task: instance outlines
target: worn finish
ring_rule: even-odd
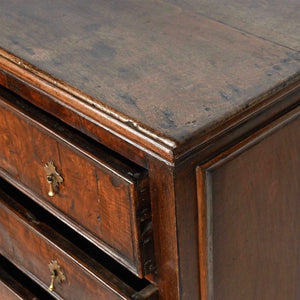
[[[16,98],[11,100],[0,98],[0,130],[1,134],[0,149],[0,170],[15,180],[26,189],[31,189],[36,199],[49,209],[53,210],[74,228],[89,238],[93,242],[125,265],[135,273],[140,276],[153,271],[154,263],[152,249],[152,230],[147,172],[140,168],[127,165],[105,151],[95,147],[92,143],[76,134],[72,135],[66,128],[58,124],[52,129],[53,120],[45,115],[40,114],[30,106]],[[57,192],[53,197],[49,197],[49,181],[43,166],[52,160],[63,179]]]
[[[202,296],[202,300],[261,299],[284,299],[295,300],[300,298],[299,280],[300,242],[299,238],[300,234],[300,206],[299,202],[300,192],[300,174],[299,170],[300,162],[300,136],[299,132],[300,120],[300,111],[298,108],[274,123],[198,169],[199,236],[200,244],[200,263]]]
[[[236,0],[232,1],[202,0],[201,1],[193,0],[183,1],[179,0],[167,0],[165,1],[177,5],[183,9],[200,14],[223,24],[241,31],[286,47],[298,51],[300,50],[299,19],[299,0],[287,0],[283,2],[280,0],[267,0],[263,1],[253,0]]]
[[[113,267],[117,260],[141,277],[148,287],[129,296],[135,299],[155,297],[156,286],[161,300],[193,299],[212,300],[214,289],[216,299],[268,299],[270,292],[284,300],[298,294],[294,264],[289,272],[283,265],[282,256],[289,264],[296,259],[300,240],[290,235],[291,224],[298,225],[298,199],[299,157],[298,136],[292,136],[299,126],[286,125],[290,128],[283,134],[284,126],[300,103],[299,45],[299,0],[280,1],[276,0],[259,1],[241,0],[225,2],[200,0],[182,1],[173,0],[129,1],[42,1],[30,0],[25,3],[3,0],[0,14],[0,80],[1,110],[6,116],[0,120],[0,136],[1,176],[36,201],[35,212],[41,206],[81,234],[79,246],[86,255],[91,255],[89,240],[96,244],[104,237],[106,242],[98,245],[110,256],[108,270],[129,274],[127,283],[138,279],[119,265]],[[49,186],[42,168],[36,179],[28,170],[31,165],[38,169],[39,160],[46,164],[52,158],[63,181],[56,196],[48,199]],[[94,202],[102,188],[108,234],[101,236],[101,226],[94,222],[100,206]],[[206,211],[207,197],[212,194],[214,228],[210,231],[206,228],[211,211]],[[250,237],[254,242],[249,245],[239,228],[249,233],[259,223],[262,231]],[[155,256],[156,268],[146,275],[140,267],[149,265],[145,258]],[[273,210],[268,205],[284,194],[287,200]],[[232,256],[242,244],[244,256]],[[153,236],[154,249],[143,244]],[[142,177],[128,175],[128,170],[139,171]],[[255,182],[256,190],[247,189],[247,182]],[[255,152],[253,140],[259,141],[260,151]],[[260,280],[255,290],[251,284],[252,278]],[[90,292],[91,286],[84,282],[81,289]],[[256,260],[253,252],[261,254],[265,261]],[[142,257],[137,256],[133,244],[141,249]],[[267,266],[258,276],[253,269]],[[274,187],[270,181],[275,175],[279,183]],[[6,223],[1,229],[5,233],[12,228]],[[213,188],[206,184],[207,177],[212,179]],[[53,246],[60,247],[59,240],[53,239]],[[97,178],[104,179],[105,185],[101,187]],[[278,234],[290,237],[282,242]],[[88,182],[90,187],[88,191],[81,184]],[[258,161],[263,170],[253,167]],[[244,268],[248,261],[252,262],[251,268]],[[147,220],[145,224],[139,224],[139,218]],[[214,258],[214,264],[207,260],[208,256]],[[71,249],[72,258],[78,252]],[[13,262],[17,253],[9,257]],[[280,164],[274,163],[276,155]],[[62,201],[54,200],[63,195]],[[121,234],[124,228],[126,239]],[[210,249],[211,240],[215,247]]]
[[[208,130],[260,101],[265,94],[272,94],[283,84],[288,84],[299,76],[299,42],[296,37],[300,35],[298,20],[282,13],[282,8],[288,6],[286,2],[270,1],[268,8],[273,19],[280,15],[280,23],[291,23],[291,29],[285,32],[285,39],[280,43],[272,39],[278,30],[272,31],[275,26],[269,21],[270,26],[257,25],[258,29],[247,30],[247,23],[239,25],[234,22],[232,10],[228,9],[226,25],[211,18],[208,1],[192,1],[190,5],[179,4],[174,1],[128,1],[120,3],[107,1],[71,2],[60,1],[42,2],[31,0],[25,4],[14,1],[2,1],[0,16],[1,36],[1,47],[57,78],[56,80],[41,74],[51,84],[77,96],[100,110],[163,144],[169,143],[159,136],[166,136],[178,145],[192,136]],[[299,1],[289,0],[289,9],[295,12],[299,9]],[[262,37],[256,37],[255,32],[263,26]],[[29,72],[37,73],[25,64],[21,63]]]
[[[88,106],[82,106],[82,102],[74,102],[75,107],[71,107],[46,93],[42,92],[41,89],[31,85],[3,70],[3,85],[23,97],[30,102],[55,116],[106,146],[125,157],[146,168],[148,167],[148,159],[157,158],[170,165],[179,164],[191,155],[200,152],[202,157],[206,156],[201,154],[205,152],[210,152],[210,153],[237,139],[243,139],[244,134],[248,131],[256,130],[290,109],[297,104],[300,96],[300,86],[297,82],[284,88],[274,95],[270,97],[266,97],[263,102],[224,123],[222,127],[211,130],[201,137],[200,143],[196,137],[186,141],[180,148],[172,149],[164,147],[160,144],[152,143],[147,136],[137,135],[131,130],[122,127],[119,132],[116,125],[113,131],[102,124],[112,124],[114,120],[104,118],[97,112],[88,110]],[[14,97],[7,90],[0,87],[0,94],[7,98]],[[33,84],[40,86],[42,81],[36,81],[36,77],[31,78]],[[208,150],[208,148],[214,148],[214,150]]]
[[[0,244],[1,254],[12,261],[20,267],[26,270],[29,276],[36,280],[46,289],[47,289],[51,280],[51,274],[48,268],[48,264],[51,260],[55,259],[59,262],[66,277],[66,281],[60,284],[56,284],[55,289],[51,294],[56,298],[61,297],[67,299],[131,299],[154,299],[155,289],[145,297],[126,284],[98,263],[86,255],[70,242],[56,232],[31,212],[23,207],[4,192],[2,190],[0,193],[0,227],[1,235]]]

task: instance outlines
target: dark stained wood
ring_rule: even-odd
[[[198,252],[197,238],[198,228],[197,219],[206,219],[206,210],[200,210],[199,215],[197,213],[197,196],[195,172],[197,165],[221,152],[223,156],[222,147],[227,148],[231,145],[239,142],[241,138],[245,139],[249,135],[253,137],[253,132],[257,132],[260,127],[253,129],[251,122],[245,119],[246,127],[240,126],[232,133],[230,132],[222,138],[220,136],[214,139],[214,143],[207,143],[206,147],[195,153],[183,162],[182,160],[176,168],[168,168],[168,171],[164,170],[162,163],[149,162],[149,167],[151,191],[154,201],[152,205],[154,233],[157,244],[156,253],[158,264],[158,278],[159,286],[163,286],[168,284],[168,278],[172,273],[173,282],[171,285],[171,296],[167,293],[163,293],[166,287],[160,291],[162,299],[169,299],[175,298],[177,292],[180,299],[197,299],[200,297],[199,276],[199,269],[196,263],[198,260]],[[299,92],[278,95],[281,100],[271,108],[270,107],[255,115],[255,119],[258,120],[268,116],[266,123],[260,125],[263,129],[265,126],[274,127],[273,121],[285,114],[294,107],[299,106]],[[180,283],[178,290],[174,288],[176,275]],[[204,241],[206,237],[206,231],[202,230],[200,236]],[[241,135],[237,140],[233,140],[238,130]],[[172,220],[174,212],[176,216],[176,221],[175,226]],[[175,209],[169,199],[174,199],[175,203]],[[285,105],[291,101],[294,103],[291,107]],[[205,275],[205,273],[200,269],[202,279]],[[175,243],[177,237],[177,247],[174,247]],[[245,128],[250,131],[245,133]],[[150,174],[154,174],[153,178]]]
[[[23,207],[3,191],[0,191],[0,229],[1,233],[0,244],[1,254],[12,261],[27,273],[32,279],[37,280],[41,286],[47,290],[50,280],[50,272],[48,268],[48,264],[51,260],[56,259],[60,265],[66,277],[66,281],[60,284],[55,283],[55,291],[50,294],[56,298],[61,297],[67,299],[135,299],[155,299],[156,289],[154,288],[150,289],[151,292],[141,294],[123,282],[113,274],[91,258],[40,220],[27,209]]]
[[[299,204],[300,190],[299,180],[300,176],[299,168],[300,164],[300,136],[299,132],[300,118],[300,112],[298,108],[224,153],[198,169],[199,228],[200,250],[200,260],[202,295],[202,300],[261,299],[286,299],[297,300],[300,296],[299,279],[300,237],[300,208]]]
[[[207,1],[192,1],[193,7],[189,9],[173,1],[168,3],[163,1],[126,1],[121,3],[91,0],[83,5],[80,1],[69,3],[57,0],[49,3],[32,0],[24,4],[14,1],[3,1],[1,12],[1,47],[26,60],[26,63],[2,51],[2,68],[8,68],[7,59],[12,61],[17,65],[8,67],[13,71],[26,73],[27,78],[33,73],[48,83],[47,87],[43,84],[43,90],[50,90],[52,85],[52,94],[61,99],[68,95],[73,95],[114,119],[142,134],[167,146],[173,147],[198,133],[208,130],[260,101],[266,93],[272,93],[283,84],[288,84],[299,78],[299,53],[283,41],[281,45],[263,37],[258,37],[246,32],[247,28],[234,28],[198,13]],[[276,6],[269,4],[268,9],[281,18],[281,23],[290,21],[289,16],[281,13],[281,8],[287,6],[285,2],[276,1]],[[285,32],[287,41],[299,35],[299,23],[293,18],[293,32]],[[292,1],[292,12],[300,8],[298,2]],[[270,19],[269,26],[262,26],[268,32],[274,29]],[[27,62],[35,65],[39,69],[32,68]],[[229,10],[228,19],[233,15]],[[46,73],[55,76],[50,78]]]
[[[105,252],[136,273],[138,260],[148,266],[147,258],[155,256],[157,268],[145,277],[154,284],[130,296],[136,299],[148,299],[157,286],[160,299],[211,299],[215,290],[215,300],[279,299],[298,300],[296,276],[286,283],[293,275],[284,267],[277,273],[283,263],[281,256],[289,265],[296,255],[300,240],[292,236],[292,222],[299,216],[296,180],[299,176],[299,150],[294,137],[287,141],[281,123],[289,120],[300,100],[299,27],[299,0],[236,1],[196,0],[105,1],[101,0],[45,2],[30,0],[25,3],[5,0],[1,2],[0,21],[0,84],[29,102],[93,139],[91,148],[73,130],[61,131],[59,121],[37,110],[33,117],[29,110],[14,107],[12,93],[0,88],[2,98],[11,99],[0,110],[0,159],[5,170],[1,175],[55,215],[62,217],[65,223],[96,244],[94,237],[105,231],[105,241],[114,246]],[[42,172],[34,178],[29,170],[20,175],[21,163],[27,169],[31,161],[45,161],[51,151],[60,172],[70,174],[61,189],[61,201],[44,202],[47,191]],[[274,193],[271,178],[282,175],[286,177],[277,186],[277,198],[284,195],[288,200],[272,211],[264,200],[265,193],[270,200]],[[102,201],[105,220],[104,226],[95,221],[100,206],[94,201],[102,187],[107,198],[120,196],[124,200]],[[233,256],[239,245],[238,240],[246,253],[263,253],[265,261]],[[251,236],[254,241],[263,240],[250,245],[239,229],[250,232],[259,220],[262,229],[259,234]],[[252,200],[247,184],[253,179],[258,187]],[[83,220],[85,229],[73,225],[82,213],[90,217]],[[271,224],[274,229],[272,242],[262,236]],[[151,218],[153,223],[153,240],[155,248],[141,246],[152,235]],[[130,170],[143,170],[141,179],[125,175]],[[86,177],[91,178],[90,191],[75,188],[86,184]],[[77,176],[73,164],[81,166],[83,176]],[[259,269],[262,264],[267,267],[257,276],[251,267]],[[83,199],[79,207],[73,206],[75,197]],[[256,288],[249,287],[253,277],[259,281]],[[289,132],[297,132],[299,126],[289,125]],[[206,199],[212,192],[212,211]],[[281,165],[269,162],[277,155]],[[110,233],[110,218],[117,224]],[[39,147],[32,146],[30,139],[39,142]],[[279,234],[286,236],[285,243],[280,242]],[[207,228],[210,221],[215,225],[210,232]],[[240,213],[239,204],[249,208]],[[139,199],[130,206],[127,199]],[[18,133],[29,138],[19,141]],[[90,286],[83,284],[81,290],[89,290]],[[260,162],[264,169],[252,167]],[[100,161],[109,167],[103,171]],[[297,263],[289,268],[295,273]],[[100,184],[97,176],[104,180],[104,185]],[[148,272],[140,269],[140,277]],[[53,205],[64,211],[63,216]],[[254,147],[264,148],[254,153]],[[129,160],[142,167],[132,166]],[[108,154],[111,150],[121,155]],[[122,249],[123,257],[115,248]],[[141,256],[135,251],[141,247]],[[289,191],[286,181],[292,185]],[[234,170],[229,168],[240,163]],[[127,237],[122,236],[123,228]]]
[[[194,182],[193,175],[195,164],[208,156],[215,155],[223,146],[245,137],[246,130],[249,131],[255,128],[263,126],[271,120],[286,111],[298,103],[299,93],[297,86],[292,89],[288,89],[277,94],[271,105],[269,105],[264,102],[260,111],[255,111],[251,117],[245,117],[243,121],[245,125],[234,128],[231,132],[227,129],[223,131],[223,138],[219,135],[214,136],[213,143],[204,143],[199,154],[199,150],[193,153],[194,161],[191,165],[190,160],[181,162],[188,165],[179,172],[183,173],[182,178],[176,173],[178,179],[176,184],[171,183],[170,190],[171,195],[162,191],[165,189],[168,176],[173,177],[171,169],[169,175],[163,173],[160,175],[159,169],[163,168],[163,164],[159,163],[157,167],[152,168],[153,177],[149,180],[153,181],[151,194],[154,200],[153,207],[153,216],[159,216],[160,220],[155,220],[159,225],[155,228],[157,244],[156,256],[160,260],[158,274],[154,280],[159,282],[165,288],[160,290],[161,296],[167,298],[171,290],[170,298],[175,298],[176,292],[179,297],[195,297],[199,289],[197,275],[197,259],[195,241],[195,237],[197,230],[195,226],[196,219],[195,214],[195,195],[196,191],[193,187]],[[173,198],[171,190],[177,185],[177,193],[179,201],[176,215],[181,221],[177,227],[170,228],[171,224],[170,220],[174,211],[168,206],[172,204],[168,202],[167,209],[162,209],[164,201],[168,201]],[[180,247],[176,249],[175,245],[177,234],[180,241]],[[175,290],[176,282],[179,284],[179,279],[181,283],[181,290]],[[171,259],[177,256],[180,251],[180,257],[179,261]],[[110,148],[116,146],[111,139]],[[62,117],[67,120],[69,116],[65,113]],[[49,107],[53,103],[50,98]],[[91,124],[90,129],[96,130]],[[178,273],[179,268],[181,272],[184,276]],[[58,113],[64,112],[61,108]],[[132,152],[128,149],[127,155]],[[170,234],[173,229],[175,234]],[[43,98],[41,103],[47,100]],[[185,230],[189,225],[189,231]],[[28,94],[28,97],[33,94]],[[125,148],[121,151],[126,151]]]
[[[197,214],[197,205],[195,171],[197,161],[190,161],[186,164],[182,165],[178,168],[170,167],[164,167],[163,162],[149,161],[149,176],[152,199],[153,228],[157,266],[157,280],[161,299],[191,299],[195,300],[200,299],[199,268],[198,269]]]
[[[86,236],[94,243],[110,254],[135,273],[140,276],[151,272],[154,265],[152,247],[152,232],[148,180],[145,170],[129,166],[99,148],[98,149],[80,136],[72,133],[57,124],[50,128],[52,120],[45,115],[38,115],[23,102],[13,103],[0,97],[1,131],[3,146],[0,150],[0,168],[13,180],[17,180],[19,185],[26,189],[31,189],[37,202],[42,202],[45,207],[54,211],[73,227]],[[44,168],[45,163],[53,161],[58,171],[64,179],[57,194],[53,197],[48,196],[49,186]]]
[[[1,166],[9,172],[13,176],[17,178],[18,178],[18,172],[16,166],[16,157],[14,152],[9,152],[12,147],[12,146],[9,129],[7,126],[4,111],[0,111],[0,150],[1,148],[0,154]]]
[[[167,145],[161,143],[150,138],[146,135],[137,132],[130,126],[125,125],[111,117],[98,110],[93,106],[80,101],[75,97],[65,93],[64,95],[66,102],[61,101],[56,97],[59,90],[55,87],[48,86],[51,90],[47,93],[36,86],[43,86],[44,81],[39,79],[32,74],[33,77],[28,80],[32,83],[35,82],[35,87],[22,79],[18,78],[10,73],[0,70],[4,75],[0,82],[4,86],[8,88],[12,91],[57,117],[64,120],[74,127],[88,134],[105,145],[110,146],[112,142],[115,144],[120,144],[120,149],[116,147],[116,151],[121,153],[125,156],[128,156],[128,152],[124,151],[122,152],[122,148],[126,148],[130,152],[136,153],[134,157],[129,157],[133,160],[136,156],[136,162],[142,165],[145,164],[144,158],[146,154],[170,160],[173,156],[171,150],[175,144],[164,139]],[[7,60],[5,64],[10,64]],[[53,91],[54,96],[50,96]]]
[[[175,199],[176,207],[176,214],[178,249],[181,290],[180,299],[187,299],[202,300],[200,296],[199,267],[194,264],[198,261],[198,252],[197,207],[197,196],[195,172],[195,161],[189,160],[187,164],[183,164],[174,170],[175,176],[175,188],[176,201]]]
[[[159,295],[161,299],[166,299],[170,300],[175,299],[180,299],[179,270],[177,237],[176,214],[174,187],[174,178],[173,169],[170,167],[163,167],[163,163],[158,161],[149,161],[149,175],[151,199],[151,206],[153,218],[153,229],[155,250],[157,266],[157,276],[156,280],[159,287]]]
[[[195,251],[189,242],[189,248],[181,241],[190,242],[189,236],[193,236],[193,231],[195,232],[196,228],[188,228],[189,234],[186,234],[186,228],[184,222],[193,222],[193,216],[196,211],[191,211],[193,206],[192,201],[194,191],[191,190],[193,179],[192,171],[195,165],[195,161],[191,164],[190,160],[185,162],[186,166],[186,171],[184,171],[182,176],[175,175],[178,179],[183,181],[182,186],[187,185],[187,188],[183,188],[181,197],[176,198],[183,204],[177,206],[177,216],[183,218],[181,225],[171,222],[171,217],[176,209],[172,208],[173,204],[169,201],[174,198],[172,190],[174,186],[172,171],[175,171],[171,168],[168,172],[160,172],[164,167],[164,163],[160,163],[155,167],[150,167],[152,175],[149,180],[153,182],[151,192],[154,205],[152,209],[156,220],[153,222],[161,224],[155,227],[156,237],[156,255],[160,261],[156,280],[159,282],[159,286],[165,287],[159,291],[162,298],[176,299],[177,296],[183,299],[187,295],[192,294],[197,295],[198,286],[195,282],[195,279],[188,276],[181,277],[180,272],[185,272],[181,269],[189,270],[185,266],[185,262],[188,261],[190,266],[198,259],[189,254]],[[299,98],[298,94],[289,93],[283,97],[280,105],[276,105],[275,113],[272,118],[276,117],[276,114],[284,112],[290,105],[284,106],[288,102],[296,104]],[[217,149],[216,144],[212,144],[199,153],[194,158],[198,163],[208,155],[212,155]],[[177,236],[181,236],[179,248],[175,247]],[[272,115],[270,111],[266,109],[262,113],[265,115]],[[170,175],[170,187],[166,190],[168,179]],[[261,115],[257,114],[254,118],[259,119]],[[189,197],[188,205],[184,203]],[[238,131],[243,131],[243,128],[238,128]],[[173,259],[179,256],[181,259]],[[188,191],[187,196],[183,195]],[[194,263],[194,270],[197,267]],[[247,126],[248,130],[252,126]],[[192,174],[184,174],[184,172],[190,173]],[[178,252],[182,253],[178,256]],[[178,291],[175,287],[178,286]],[[189,291],[187,287],[191,288]],[[179,282],[181,283],[180,289]]]
[[[225,122],[221,128],[217,128],[199,136],[186,141],[185,143],[172,150],[163,148],[160,144],[158,152],[154,153],[154,149],[147,146],[147,139],[139,137],[138,142],[130,131],[129,136],[132,140],[128,140],[126,131],[122,131],[122,134],[103,128],[102,119],[98,116],[98,120],[87,118],[88,111],[84,109],[79,111],[65,105],[49,95],[4,71],[5,76],[5,80],[1,83],[5,86],[34,104],[59,118],[74,127],[129,159],[144,167],[148,165],[147,158],[158,158],[168,164],[171,165],[180,163],[191,155],[201,153],[201,156],[205,157],[207,152],[213,153],[227,144],[235,142],[244,138],[245,133],[257,130],[298,104],[300,95],[300,87],[299,83],[295,83],[278,91],[272,98],[265,94],[265,99],[260,103],[235,117]],[[6,90],[0,88],[1,94],[8,98],[12,97]],[[197,141],[200,137],[202,142]]]

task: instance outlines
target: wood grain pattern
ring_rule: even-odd
[[[106,1],[102,0],[74,1],[45,1],[29,0],[25,2],[3,0],[1,4],[0,19],[0,84],[69,125],[95,140],[91,159],[80,150],[85,147],[77,137],[56,128],[41,130],[40,124],[45,122],[36,115],[37,122],[11,108],[0,116],[0,160],[5,171],[0,174],[55,215],[59,212],[53,205],[64,211],[62,218],[68,224],[97,245],[94,237],[105,233],[105,240],[115,247],[106,252],[141,276],[148,272],[140,271],[143,263],[155,253],[158,268],[146,278],[158,285],[160,299],[211,299],[215,291],[215,299],[229,300],[272,299],[299,296],[295,281],[296,264],[290,267],[292,274],[275,259],[282,256],[289,266],[297,256],[296,250],[299,239],[294,239],[290,231],[299,224],[290,222],[289,216],[299,217],[296,200],[287,200],[285,208],[272,210],[264,201],[263,195],[276,200],[284,193],[293,199],[298,190],[287,190],[287,180],[292,184],[299,174],[293,165],[298,163],[299,151],[292,137],[288,142],[278,130],[272,143],[265,132],[277,124],[273,122],[299,105],[300,86],[299,41],[299,1],[295,0],[234,0],[225,1],[192,0]],[[21,175],[20,169],[31,167],[31,158],[46,162],[51,151],[60,172],[69,174],[61,190],[61,201],[53,199],[52,204],[39,200],[47,191],[47,185],[42,180],[42,172],[34,178],[28,170]],[[252,145],[248,147],[242,162],[237,156],[232,161],[223,157],[235,152],[260,134],[265,149],[254,153]],[[125,158],[143,167],[147,180],[136,179],[125,174],[136,170]],[[152,236],[150,218],[152,213],[154,250],[150,247],[144,248],[139,258],[139,242],[148,240]],[[254,243],[250,244],[239,230],[250,233],[257,222],[263,227],[261,233],[250,235]],[[274,188],[281,190],[274,196],[271,178],[283,175],[287,177]],[[246,184],[253,179],[259,181],[253,198],[247,196],[251,191]],[[81,213],[91,218],[83,220],[88,230],[74,226],[74,221],[82,220]],[[147,298],[152,292],[153,285],[133,297]],[[73,164],[80,165],[82,171],[89,179],[73,170]],[[236,254],[237,248],[249,255],[247,261]],[[104,155],[105,173],[99,165],[99,155]],[[271,227],[272,242],[262,235]],[[110,149],[122,155],[111,161]],[[262,265],[267,267],[258,275],[251,267],[256,266],[257,270]],[[95,201],[100,192],[106,197],[100,204]],[[260,253],[265,260],[262,264],[253,254]],[[202,165],[196,182],[195,171],[197,165]],[[116,170],[121,179],[109,180]],[[80,206],[73,205],[75,198],[82,198]],[[19,131],[29,139],[19,141]],[[88,184],[90,190],[73,189]],[[265,170],[252,167],[258,161]],[[129,199],[143,199],[147,202],[134,201],[129,205]],[[255,277],[257,289],[249,287]],[[211,194],[212,206],[204,201]],[[278,234],[285,235],[289,240],[281,241]],[[275,157],[281,162],[280,166],[270,160]],[[118,233],[117,237],[109,231],[112,226]],[[32,146],[30,139],[40,143],[38,147]],[[248,216],[239,205],[251,210]],[[145,223],[135,224],[139,218],[146,219]],[[197,211],[197,183],[200,202]],[[38,186],[42,186],[43,195],[36,192]],[[125,201],[107,200],[119,196]],[[1,87],[0,94],[9,94]],[[241,162],[234,170],[234,161]],[[274,298],[276,287],[281,289]],[[135,265],[138,260],[144,262],[139,266]],[[112,202],[119,204],[117,211]],[[101,219],[97,220],[101,206]],[[199,253],[197,233],[201,249]],[[109,149],[101,150],[103,144]],[[291,145],[288,151],[282,148]],[[73,214],[65,219],[64,214]],[[126,237],[122,237],[123,226]],[[208,224],[214,225],[207,231]],[[103,186],[97,178],[103,179]],[[294,126],[290,131],[299,129]]]
[[[70,93],[80,97],[102,111],[141,132],[144,130],[146,135],[165,136],[176,143],[180,143],[196,134],[210,129],[260,101],[266,93],[273,94],[281,86],[299,78],[299,55],[296,49],[289,48],[289,43],[280,45],[263,37],[254,36],[243,27],[241,30],[212,19],[207,15],[197,13],[207,1],[193,1],[194,8],[190,9],[173,1],[168,2],[162,1],[126,1],[121,3],[91,0],[83,6],[80,1],[72,2],[56,1],[49,3],[32,0],[24,4],[13,1],[3,1],[1,13],[1,47],[26,60],[57,79],[47,77],[49,82]],[[281,8],[287,5],[276,0],[276,5],[269,5],[268,10],[281,17],[281,23],[290,21],[290,14],[281,14]],[[299,36],[298,23],[293,19],[294,35]],[[272,18],[264,29],[269,33],[273,27]],[[292,1],[293,8],[288,11],[297,11],[298,2]],[[39,72],[25,64],[23,67],[34,73]],[[290,33],[285,31],[288,41],[293,39]],[[232,14],[230,9],[227,15],[229,19]]]
[[[29,116],[29,108],[27,109],[28,117],[23,115],[26,110],[25,103],[20,102],[18,107],[16,103],[12,104],[1,98],[0,109],[1,117],[1,133],[3,146],[0,151],[1,155],[0,166],[3,172],[7,173],[11,180],[16,180],[25,188],[30,189],[35,196],[36,201],[40,201],[49,209],[53,209],[73,227],[88,237],[91,241],[125,265],[133,272],[140,276],[152,271],[153,264],[151,215],[150,210],[148,181],[146,172],[139,168],[134,169],[105,152],[92,146],[84,139],[78,135],[73,135],[62,127],[56,124],[51,127],[51,119],[46,122],[47,116]],[[54,162],[57,169],[64,179],[57,194],[53,197],[48,196],[49,186],[44,168],[45,164],[50,160]]]
[[[196,136],[175,148],[167,148],[162,146],[162,144],[149,143],[149,138],[146,136],[142,136],[133,131],[128,131],[123,127],[119,132],[116,126],[113,130],[104,125],[108,121],[111,125],[113,120],[107,120],[100,117],[100,115],[90,111],[87,106],[83,107],[77,104],[83,104],[77,101],[76,108],[69,106],[33,85],[41,86],[41,81],[37,82],[35,77],[31,78],[32,84],[29,84],[8,72],[2,71],[5,76],[5,80],[1,84],[13,91],[35,105],[55,116],[106,146],[125,157],[146,168],[148,167],[148,160],[153,158],[162,160],[169,165],[180,164],[187,158],[192,155],[199,154],[205,158],[207,152],[213,153],[227,144],[243,139],[247,132],[258,130],[282,114],[288,111],[298,104],[300,92],[300,86],[297,82],[282,89],[274,95],[270,97],[266,96],[262,102],[227,121],[221,126],[199,136]],[[0,87],[0,93],[5,98],[13,98],[16,96],[4,88]]]
[[[214,156],[223,147],[228,147],[229,144],[244,137],[250,131],[266,125],[273,119],[288,111],[299,102],[299,92],[296,87],[295,89],[286,91],[284,90],[276,96],[276,101],[273,101],[272,106],[264,106],[261,111],[255,111],[251,119],[244,118],[245,123],[232,131],[225,129],[223,138],[219,136],[215,137],[212,144],[204,144],[204,148],[182,163],[179,171],[172,168],[165,169],[166,165],[162,162],[152,161],[148,161],[149,167],[151,187],[151,196],[153,204],[152,208],[155,226],[156,255],[158,262],[158,269],[155,278],[150,279],[159,283],[159,292],[162,299],[183,299],[193,297],[198,294],[199,288],[197,276],[197,259],[195,241],[195,233],[197,229],[195,224],[196,220],[195,212],[195,192],[193,172],[196,164],[204,160],[208,157]],[[176,189],[176,198],[174,195],[173,189]],[[111,148],[115,146],[112,140]],[[69,116],[65,112],[63,117]],[[194,274],[194,276],[189,276],[189,274]],[[230,134],[224,134],[230,131]],[[189,226],[187,234],[187,225]]]
[[[300,178],[299,168],[300,164],[300,137],[299,133],[300,117],[299,107],[288,114],[228,151],[222,154],[198,169],[199,228],[201,281],[202,285],[202,296],[204,300],[259,299],[286,299],[297,300],[300,295],[299,283],[300,278],[299,265],[300,234],[299,230],[300,208],[299,204],[300,190],[299,182]]]
[[[48,264],[52,259],[56,259],[61,266],[67,280],[61,284],[55,283],[55,291],[50,294],[56,298],[85,300],[98,299],[154,299],[155,293],[155,288],[149,293],[141,294],[123,282],[109,271],[85,254],[70,242],[40,220],[27,209],[23,207],[8,195],[2,191],[0,193],[0,229],[1,233],[0,237],[0,247],[2,255],[9,259],[21,268],[24,269],[31,278],[39,282],[40,285],[47,290],[50,281],[50,272],[48,268]]]

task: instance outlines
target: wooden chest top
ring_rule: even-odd
[[[132,129],[173,148],[222,124],[227,120],[254,106],[283,87],[299,81],[300,72],[300,29],[299,20],[300,2],[296,0],[249,1],[245,0],[220,2],[215,0],[167,1],[106,1],[102,0],[70,1],[2,0],[1,4],[0,17],[0,55],[62,90],[89,104]]]

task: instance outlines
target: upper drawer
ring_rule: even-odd
[[[51,212],[59,216],[62,220],[140,277],[151,271],[153,263],[151,214],[149,204],[149,195],[147,171],[120,158],[97,143],[72,130],[60,122],[10,93],[4,91],[0,97],[0,172],[5,177],[24,191],[32,198]],[[45,169],[45,164],[52,162],[55,169]],[[54,191],[54,196],[49,196],[49,192],[52,187]],[[57,185],[56,181],[63,181]]]

